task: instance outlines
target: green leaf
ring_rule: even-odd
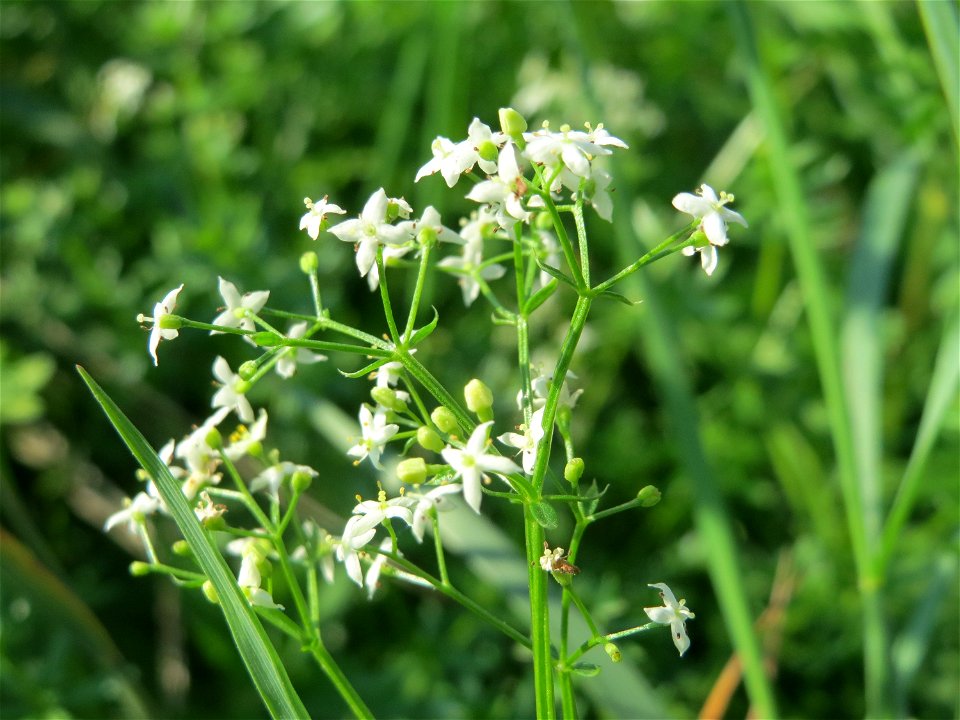
[[[350,379],[358,379],[363,378],[377,370],[391,360],[388,357],[383,359],[379,359],[356,371],[352,372],[343,371],[338,369],[338,372],[343,376]]]
[[[544,502],[540,502],[531,505],[531,511],[538,524],[547,529],[553,529],[557,527],[559,523],[558,515],[554,508],[548,503]]]
[[[591,663],[577,663],[571,668],[571,672],[582,677],[594,677],[600,674],[601,669],[598,665]]]
[[[575,289],[577,287],[574,281],[566,275],[560,270],[552,266],[546,264],[537,259],[537,264],[540,269],[546,272],[555,278],[565,283]]]
[[[558,283],[556,279],[552,279],[531,296],[527,300],[524,310],[525,314],[529,315],[542,305],[548,299],[552,296],[558,287]]]
[[[607,297],[611,299],[616,300],[630,307],[640,304],[641,301],[634,301],[622,294],[608,289],[600,293],[599,297]]]
[[[268,711],[274,718],[310,718],[295,690],[276,651],[239,587],[232,572],[200,523],[183,494],[179,483],[140,432],[82,367],[77,366],[78,371],[122,439],[141,466],[152,478],[170,513],[191,549],[198,564],[214,585],[231,634],[250,675]]]
[[[439,316],[438,312],[435,307],[431,306],[434,314],[434,318],[431,322],[417,330],[415,332],[409,343],[409,347],[414,347],[420,343],[423,340],[432,334],[438,324]]]
[[[584,500],[581,500],[581,509],[584,515],[588,516],[593,514],[597,508],[602,494],[599,490],[596,480],[594,479],[583,495]]]

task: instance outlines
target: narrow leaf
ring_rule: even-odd
[[[576,289],[576,285],[574,281],[566,275],[560,270],[552,266],[546,264],[537,259],[537,264],[540,269],[557,279]]]
[[[183,494],[179,483],[143,436],[102,389],[82,367],[77,366],[78,371],[122,439],[141,466],[152,478],[171,515],[190,547],[198,564],[214,585],[230,631],[245,665],[269,712],[274,718],[309,718],[308,714],[293,686],[276,651],[240,589],[232,572],[198,520]]]
[[[531,511],[534,517],[539,524],[546,529],[553,529],[557,527],[559,523],[557,512],[549,503],[544,502],[540,502],[531,506]]]
[[[434,313],[434,317],[431,322],[417,330],[415,332],[409,343],[411,348],[417,345],[424,339],[431,335],[437,326],[439,318],[439,314],[435,307],[431,307]]]

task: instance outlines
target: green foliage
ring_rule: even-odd
[[[597,648],[584,659],[600,676],[581,679],[583,715],[620,716],[641,702],[655,716],[697,713],[729,657],[737,627],[784,601],[767,635],[777,672],[773,686],[781,714],[800,717],[864,716],[864,579],[878,590],[886,707],[894,714],[941,718],[956,713],[958,667],[957,512],[958,505],[957,294],[956,6],[951,3],[745,3],[755,55],[735,15],[716,3],[143,3],[5,3],[0,21],[0,253],[2,569],[2,705],[6,716],[73,715],[247,718],[262,712],[221,617],[194,589],[152,597],[159,583],[125,575],[138,546],[98,531],[104,519],[137,490],[134,467],[72,369],[82,362],[157,447],[209,414],[208,368],[217,352],[244,361],[237,344],[183,332],[154,369],[134,319],[181,281],[191,316],[216,316],[218,274],[246,290],[269,287],[278,306],[293,307],[309,295],[296,263],[305,250],[317,251],[324,303],[351,319],[379,316],[379,301],[351,271],[352,255],[328,236],[315,243],[296,230],[305,195],[356,208],[379,185],[421,207],[447,196],[438,177],[412,182],[436,134],[459,138],[474,114],[494,125],[496,108],[513,104],[532,121],[602,122],[632,148],[616,171],[614,224],[589,219],[595,279],[635,260],[681,224],[668,201],[703,180],[732,191],[751,228],[735,236],[712,279],[680,256],[644,269],[620,291],[640,304],[596,303],[574,371],[585,390],[570,426],[587,468],[580,486],[608,488],[605,503],[628,502],[647,483],[663,491],[661,503],[600,525],[580,557],[577,590],[602,624],[644,623],[643,606],[656,604],[647,582],[667,581],[698,613],[687,627],[694,645],[681,661],[664,633],[617,641],[624,661],[614,667]],[[319,598],[326,644],[378,716],[531,716],[530,685],[512,644],[434,594],[414,594],[385,582],[382,596],[369,603],[340,577]],[[296,396],[258,389],[253,402],[270,406],[273,441],[288,455],[326,470],[308,491],[325,502],[311,509],[332,532],[370,483],[343,455],[355,422],[342,414],[364,400],[368,385],[342,379],[370,361],[338,354],[332,363],[301,368]],[[510,335],[486,322],[434,323],[418,332],[419,359],[440,369],[451,388],[481,376],[493,389],[498,420],[514,412],[515,381],[490,348],[509,349]],[[499,614],[519,623],[526,575],[518,538],[499,536],[488,522],[458,545],[468,564],[455,580]],[[314,716],[343,714],[341,702],[289,640],[270,630],[298,693]],[[573,296],[563,277],[543,302],[531,333],[539,340],[561,337]],[[436,281],[424,302],[445,318],[466,315],[456,283]],[[727,524],[740,566],[725,564],[734,552],[710,533],[718,522]],[[731,612],[723,586],[739,585],[750,606]],[[748,700],[736,693],[730,715],[744,714]]]

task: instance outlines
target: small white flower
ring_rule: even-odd
[[[398,361],[392,361],[380,366],[376,372],[376,387],[393,387],[398,383],[404,366]]]
[[[465,241],[458,233],[443,225],[440,213],[432,206],[427,206],[424,211],[420,219],[415,221],[406,221],[398,224],[397,226],[407,232],[411,237],[415,237],[420,230],[426,227],[432,228],[435,232],[439,241],[462,245]]]
[[[361,276],[366,276],[376,261],[377,249],[381,244],[390,245],[399,245],[410,239],[410,235],[404,229],[389,223],[387,217],[390,200],[381,187],[368,200],[358,218],[347,220],[331,228],[329,231],[345,242],[355,243],[357,250],[356,263]],[[408,212],[410,207],[404,202],[400,205],[401,200],[394,199],[401,211]]]
[[[415,179],[415,183],[424,177],[440,172],[449,188],[454,187],[461,175],[473,166],[475,159],[458,144],[454,143],[446,137],[438,136],[431,144],[432,159],[420,168]]]
[[[226,304],[226,308],[213,321],[213,325],[232,328],[239,328],[251,332],[255,331],[255,325],[249,315],[258,313],[266,303],[269,297],[269,291],[254,291],[241,295],[234,284],[220,277],[219,282],[219,291]],[[219,331],[211,331],[212,335]]]
[[[463,152],[472,152],[476,161],[480,166],[484,173],[491,175],[497,173],[498,165],[496,160],[488,160],[483,158],[485,146],[491,150],[495,148],[500,148],[507,142],[508,138],[503,132],[492,132],[489,126],[474,117],[468,129],[468,139],[459,144]]]
[[[521,426],[522,434],[510,432],[503,434],[497,438],[502,443],[522,451],[522,462],[524,473],[531,475],[536,463],[537,447],[544,434],[543,425],[544,408],[542,407],[532,414],[530,427]]]
[[[600,125],[594,130],[587,132],[570,130],[569,126],[563,125],[559,133],[546,131],[524,134],[528,142],[525,153],[530,160],[552,167],[561,164],[578,177],[589,179],[592,175],[591,161],[597,156],[612,154],[607,145],[624,148],[628,147],[623,141],[611,135]]]
[[[346,211],[337,205],[327,202],[328,196],[325,195],[321,200],[314,202],[309,198],[305,198],[304,202],[308,212],[301,217],[299,228],[306,231],[313,240],[317,240],[328,214],[345,214]]]
[[[740,214],[724,206],[733,201],[735,197],[722,191],[719,197],[710,185],[702,184],[696,195],[689,193],[680,193],[673,198],[672,203],[675,208],[700,220],[700,228],[706,236],[708,244],[702,247],[686,246],[682,251],[684,255],[690,256],[697,252],[701,254],[702,266],[707,275],[711,275],[717,266],[717,248],[728,244],[727,227],[728,222],[736,222],[747,228],[747,222]]]
[[[483,265],[482,252],[483,247],[482,241],[465,243],[460,257],[453,256],[445,258],[439,262],[438,266],[459,276],[459,282],[462,292],[464,304],[468,307],[478,298],[481,288],[481,280],[485,281],[498,279],[506,273],[506,269],[499,264]]]
[[[467,199],[489,204],[495,209],[498,224],[505,229],[513,227],[517,221],[528,222],[532,215],[522,206],[521,197],[526,194],[527,188],[526,182],[519,168],[515,147],[512,143],[508,143],[500,150],[497,175],[475,185],[466,196]]]
[[[202,523],[222,517],[227,511],[227,507],[225,505],[214,503],[208,492],[204,491],[200,493],[200,500],[194,508],[194,512],[197,517]]]
[[[283,606],[275,603],[270,593],[261,587],[262,579],[260,566],[269,562],[255,537],[229,543],[228,548],[232,546],[233,553],[239,549],[242,556],[241,565],[237,582],[252,605],[282,610]]]
[[[448,504],[446,496],[460,492],[463,488],[458,482],[435,487],[425,494],[420,495],[413,514],[412,531],[418,542],[422,542],[425,529],[425,522],[428,515],[434,509],[439,511],[447,508]]]
[[[220,462],[219,454],[207,444],[207,438],[211,431],[218,426],[229,413],[231,408],[220,408],[192,432],[176,445],[175,456],[185,461],[187,468],[188,476],[182,487],[184,495],[189,499],[193,499],[201,488],[207,484],[218,484],[219,476],[215,472]]]
[[[547,572],[571,575],[576,575],[580,573],[580,569],[568,561],[563,547],[557,547],[551,550],[547,542],[544,540],[544,552],[539,561],[542,569]]]
[[[263,441],[266,436],[266,427],[268,418],[266,409],[260,409],[257,419],[248,429],[245,425],[239,425],[229,438],[230,444],[224,448],[224,452],[231,461],[236,461],[248,454],[252,446]]]
[[[301,347],[288,347],[283,352],[276,364],[276,371],[281,377],[290,378],[295,374],[298,363],[310,364],[326,360],[326,356]],[[305,321],[291,325],[287,333],[287,337],[293,339],[303,338],[309,324]]]
[[[539,409],[545,405],[553,375],[539,375],[531,380],[532,400],[532,406]],[[580,389],[571,393],[567,380],[576,380],[577,376],[571,371],[567,371],[565,378],[558,400],[558,407],[565,407],[574,408],[584,389]],[[523,404],[522,390],[517,395],[517,406],[522,410]]]
[[[106,533],[121,522],[127,522],[129,532],[134,533],[138,527],[143,525],[145,516],[154,514],[161,506],[160,498],[143,491],[136,494],[132,500],[126,500],[124,509],[114,513],[107,518],[103,528]]]
[[[402,496],[387,500],[385,492],[381,490],[376,501],[361,501],[354,507],[352,516],[347,522],[336,551],[337,559],[344,563],[348,576],[359,586],[363,586],[363,580],[358,551],[370,542],[376,534],[376,528],[388,518],[400,518],[408,525],[412,525],[412,512],[409,507],[413,501]]]
[[[685,605],[685,599],[677,601],[673,592],[665,583],[649,584],[649,586],[658,589],[664,605],[660,607],[645,607],[644,611],[653,622],[670,625],[672,638],[681,657],[691,645],[685,629],[685,623],[687,619],[692,619],[696,616]]]
[[[395,424],[387,424],[386,419],[386,411],[380,408],[373,412],[368,404],[362,404],[359,413],[359,419],[361,426],[362,438],[346,452],[348,456],[356,458],[354,464],[358,465],[363,460],[369,457],[373,465],[378,468],[382,468],[380,458],[387,442],[398,432],[399,426]]]
[[[485,472],[508,474],[523,471],[512,460],[498,455],[485,453],[490,431],[494,421],[488,421],[477,426],[463,449],[447,447],[441,451],[442,457],[451,467],[462,481],[465,501],[479,514],[482,497],[481,481],[486,478]]]
[[[267,468],[251,481],[249,488],[251,492],[256,492],[264,488],[272,497],[277,498],[283,481],[298,472],[314,477],[318,475],[317,471],[308,466],[295,464],[287,461],[283,461]]]
[[[171,340],[177,337],[179,333],[177,329],[165,328],[161,326],[163,319],[167,316],[172,314],[176,305],[177,297],[185,285],[181,285],[167,293],[161,302],[155,304],[152,318],[148,318],[142,314],[138,315],[137,319],[140,324],[149,320],[153,323],[148,342],[148,350],[154,361],[154,365],[158,366],[157,348],[161,340]]]
[[[245,394],[250,384],[231,371],[227,361],[219,355],[213,364],[213,373],[216,379],[221,383],[221,387],[217,390],[212,400],[212,407],[216,408],[220,407],[235,410],[238,416],[243,422],[250,423],[254,422],[254,415],[252,407]]]

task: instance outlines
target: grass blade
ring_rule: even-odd
[[[200,567],[214,585],[229,628],[243,661],[269,712],[274,718],[308,718],[309,714],[296,693],[277,653],[241,591],[232,572],[198,520],[183,494],[179,483],[143,436],[112,400],[82,367],[77,366],[78,371],[122,439],[141,466],[152,478],[170,513],[191,549]]]

